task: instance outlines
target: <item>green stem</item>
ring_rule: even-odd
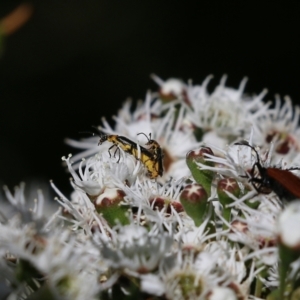
[[[224,208],[223,211],[223,218],[229,223],[230,223],[231,217],[231,208]],[[228,227],[226,223],[224,221],[223,226],[223,230],[229,229],[228,228]]]
[[[281,260],[279,266],[279,295],[280,299],[284,299],[284,296],[286,288],[287,281],[286,279],[290,266],[289,262],[284,259],[285,258],[283,254],[282,256],[283,251],[283,247],[279,247],[279,254],[281,251],[281,256],[280,254]]]
[[[262,290],[263,284],[261,280],[260,280],[258,276],[257,276],[255,284],[255,291],[254,296],[260,298]],[[263,272],[262,270],[261,274]]]

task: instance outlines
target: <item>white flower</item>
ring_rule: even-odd
[[[215,264],[223,268],[226,272],[231,280],[239,283],[243,283],[242,282],[246,274],[246,269],[245,264],[243,261],[243,255],[241,251],[237,248],[229,246],[231,245],[224,240],[222,241],[212,242],[208,244],[204,249],[211,255],[211,260],[215,260]]]
[[[101,194],[106,187],[112,188],[118,186],[126,184],[132,184],[135,180],[137,176],[143,174],[145,171],[140,162],[130,155],[126,153],[120,148],[120,162],[114,160],[102,154],[97,155],[81,162],[78,168],[78,174],[74,169],[70,161],[71,156],[69,154],[68,158],[63,157],[63,159],[67,164],[69,170],[74,180],[75,188],[78,187],[89,195],[93,197]]]
[[[274,145],[274,153],[277,159],[283,158],[291,164],[298,154],[299,156],[300,142],[299,144],[300,136],[300,130],[298,126],[299,122],[300,110],[299,106],[293,106],[290,98],[286,96],[282,102],[278,94],[275,99],[275,106],[273,109],[269,109],[265,114],[259,116],[257,122],[253,123],[255,136],[254,143],[266,149],[271,141]]]
[[[279,238],[281,243],[287,247],[292,249],[294,248],[299,249],[300,245],[300,231],[295,229],[300,228],[300,204],[299,200],[296,200],[288,205],[283,212],[279,216],[277,225],[278,237]]]
[[[226,76],[211,94],[208,90],[209,76],[200,86],[172,78],[165,81],[153,74],[153,79],[159,84],[159,91],[152,93],[148,92],[145,100],[132,109],[130,101],[125,103],[115,119],[116,124],[113,129],[103,118],[98,138],[94,136],[80,141],[67,140],[70,145],[80,148],[82,152],[72,157],[63,158],[73,179],[71,183],[74,190],[68,198],[51,182],[52,187],[58,196],[59,209],[51,215],[45,212],[43,194],[39,191],[36,200],[29,205],[25,200],[23,184],[13,194],[5,187],[5,194],[13,209],[8,209],[1,204],[0,227],[0,285],[5,287],[8,298],[35,298],[46,290],[58,299],[91,299],[108,298],[118,292],[132,298],[150,298],[216,300],[259,299],[270,294],[275,289],[282,286],[282,272],[279,257],[284,249],[295,254],[295,259],[292,255],[286,280],[297,280],[300,267],[299,251],[300,235],[298,231],[300,206],[297,201],[288,205],[279,199],[280,194],[269,180],[268,168],[288,169],[295,168],[300,155],[299,124],[300,109],[294,109],[289,98],[284,103],[277,97],[274,109],[270,109],[270,103],[263,104],[264,91],[257,96],[244,95],[245,79],[238,89],[225,87]],[[182,204],[182,189],[194,182],[203,182],[211,192],[205,207],[205,213],[199,222],[194,220],[202,210],[191,201],[186,213]],[[186,164],[186,153],[193,149],[195,154],[201,154],[196,151],[204,143],[212,150],[205,148],[205,160],[192,155],[188,156],[189,170]],[[221,187],[220,181],[237,181],[238,187],[232,195]],[[164,167],[162,177],[150,176],[161,172],[152,168],[161,158]],[[158,144],[151,148],[151,139],[156,140]],[[158,156],[160,148],[165,156]]]
[[[142,132],[146,134],[151,133],[151,138],[157,141],[160,145],[163,151],[164,157],[164,177],[166,181],[170,176],[176,179],[178,179],[189,174],[188,168],[186,167],[185,160],[185,156],[188,151],[198,147],[200,144],[197,142],[192,129],[185,126],[185,116],[186,110],[183,106],[178,112],[175,106],[176,102],[172,102],[164,105],[160,104],[160,111],[156,111],[157,115],[152,116],[150,103],[153,99],[148,92],[144,106],[139,108],[139,113],[137,116],[134,112],[130,122],[125,122],[121,115],[115,118],[116,124],[116,132],[120,132],[134,141],[137,141],[137,134]],[[139,141],[141,145],[145,144],[147,140],[141,137]],[[109,128],[103,128],[103,132],[111,132]],[[153,107],[157,103],[162,103],[156,98]],[[166,114],[165,115],[161,117],[162,114]]]
[[[1,256],[0,265],[1,267],[5,261],[10,266],[9,270],[14,270],[14,274],[7,270],[6,280],[10,280],[10,283],[14,283],[14,287],[11,291],[11,295],[23,293],[29,295],[33,293],[33,289],[25,283],[31,279],[34,269],[36,273],[35,277],[39,277],[40,283],[35,280],[31,280],[37,290],[44,282],[44,277],[47,276],[47,282],[52,293],[58,298],[65,297],[69,299],[94,299],[99,290],[98,285],[98,276],[106,271],[107,267],[97,265],[99,258],[99,250],[85,238],[83,244],[82,239],[82,235],[73,235],[69,229],[62,227],[62,223],[54,213],[54,218],[46,219],[42,208],[42,201],[35,206],[32,210],[25,210],[26,202],[24,195],[24,185],[16,191],[14,197],[6,188],[6,194],[11,203],[18,208],[20,213],[16,214],[11,218],[0,224],[0,252]],[[25,278],[20,281],[13,278],[17,273]]]
[[[223,287],[216,287],[212,289],[212,290],[207,298],[207,300],[236,300],[238,299],[237,296],[232,289],[227,288]]]
[[[146,179],[142,181],[137,180],[135,184],[131,186],[124,186],[123,189],[126,195],[125,199],[128,204],[139,209],[139,214],[143,213],[147,220],[149,220],[161,225],[163,224],[167,228],[172,228],[174,222],[182,220],[177,214],[181,213],[185,214],[179,199],[180,192],[184,185],[184,180],[171,180],[163,184]]]
[[[90,200],[86,195],[76,192],[76,202],[70,201],[64,197],[59,198],[61,199],[56,199],[64,209],[62,214],[58,215],[58,218],[70,222],[70,228],[73,230],[77,230],[78,236],[83,228],[85,234],[82,236],[91,235],[92,233],[92,229],[95,223],[103,222],[100,216],[96,215],[94,206]]]
[[[279,276],[278,263],[276,263],[268,269],[268,276],[265,281],[263,281],[266,286],[271,288],[278,287],[279,283]]]
[[[47,240],[47,246],[43,252],[35,258],[35,267],[49,275],[49,283],[55,293],[59,298],[66,297],[69,299],[95,299],[99,289],[98,284],[98,276],[106,269],[99,266],[99,253],[93,244],[86,241],[82,243],[79,242],[67,232],[63,232],[63,231]]]
[[[232,249],[233,253],[229,262],[225,263],[228,259],[228,255],[225,255],[226,250],[221,248],[216,252],[208,248],[199,253],[193,249],[179,250],[174,265],[162,266],[162,270],[160,274],[165,285],[167,299],[201,299],[210,294],[213,289],[220,286],[226,287],[233,282],[235,277],[242,278],[245,273],[245,267],[243,262],[239,262],[242,267],[243,268],[235,270],[236,273],[230,273],[230,261],[235,264],[235,256],[237,253]]]
[[[55,211],[57,207],[51,202],[44,199],[49,196],[48,194],[44,195],[44,193],[40,188],[36,188],[38,184],[33,184],[29,191],[27,191],[27,199],[25,202],[25,183],[21,182],[20,185],[14,188],[14,194],[11,193],[7,186],[4,186],[3,188],[6,198],[9,202],[10,205],[8,205],[7,201],[1,199],[1,195],[0,193],[1,209],[2,213],[7,217],[13,216],[17,212],[21,212],[22,217],[24,222],[30,222],[30,220],[39,220],[52,215]],[[44,184],[41,185],[46,188]]]
[[[182,257],[178,255],[173,268],[167,268],[161,275],[166,290],[165,294],[168,299],[172,299],[176,300],[183,299],[202,299],[204,295],[208,293],[210,287],[217,283],[213,279],[217,280],[217,278],[211,278],[210,277],[211,281],[198,271],[191,256],[187,255],[187,256]]]
[[[211,75],[203,82],[202,86],[189,86],[187,92],[191,107],[188,111],[186,118],[195,126],[202,130],[203,135],[202,140],[217,145],[215,146],[223,147],[229,142],[234,140],[238,137],[242,137],[248,134],[252,124],[255,120],[256,114],[262,114],[267,110],[267,106],[263,104],[262,99],[265,93],[264,92],[257,96],[252,98],[243,94],[243,91],[247,80],[245,78],[241,83],[238,90],[226,87],[225,88],[226,76],[223,76],[220,83],[211,94],[208,93],[207,86],[211,78]],[[210,140],[208,137],[212,137],[211,133],[212,131],[216,135],[217,139],[211,138]],[[221,139],[224,142],[221,144]]]
[[[187,96],[187,85],[182,81],[176,78],[171,78],[165,81],[164,81],[156,75],[152,74],[151,76],[154,81],[158,84],[160,88],[159,92],[159,96],[166,101],[171,101],[177,99],[188,101]]]
[[[257,162],[257,158],[255,154],[253,156],[251,148],[244,145],[234,145],[229,146],[226,150],[218,147],[210,146],[213,150],[219,154],[217,155],[206,154],[206,161],[214,163],[214,166],[209,166],[199,162],[197,164],[201,170],[211,170],[222,175],[235,178],[239,181],[243,181],[241,176],[245,176],[247,173],[247,171],[252,169],[253,165]],[[251,137],[250,139],[249,145],[251,145]]]
[[[159,276],[154,274],[143,274],[140,276],[141,280],[141,290],[148,293],[152,295],[161,296],[165,293],[165,288],[164,284]]]
[[[163,181],[168,180],[170,176],[176,179],[189,175],[189,171],[185,163],[185,156],[188,151],[198,147],[200,145],[197,141],[193,133],[193,129],[185,125],[185,120],[186,108],[182,107],[178,112],[175,106],[177,102],[171,102],[166,104],[162,104],[161,100],[155,98],[155,94],[148,93],[145,102],[141,105],[131,115],[128,103],[125,104],[123,108],[115,119],[116,123],[116,130],[112,129],[107,122],[103,119],[103,127],[99,127],[101,131],[107,134],[115,134],[127,137],[135,143],[139,143],[143,146],[148,141],[137,134],[142,133],[147,135],[151,132],[151,138],[157,141],[160,145],[163,151],[164,157],[164,172]],[[98,152],[105,152],[110,142],[103,143],[103,146],[95,147],[96,139],[94,138],[95,145],[91,144],[92,138],[78,142],[67,139],[67,143],[78,148],[82,148],[86,149],[84,152],[74,156],[75,168],[78,168],[78,160],[82,158]]]
[[[132,224],[121,227],[118,232],[112,232],[112,237],[111,242],[103,241],[101,245],[101,253],[109,266],[114,269],[124,269],[125,272],[129,271],[133,271],[137,273],[147,273],[153,271],[158,265],[160,261],[169,253],[172,242],[172,237],[168,234],[159,229],[154,227],[148,232],[146,228]]]

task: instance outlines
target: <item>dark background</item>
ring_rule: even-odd
[[[246,93],[260,93],[263,88],[269,88],[267,99],[274,99],[274,94],[290,95],[295,104],[300,101],[299,75],[300,67],[299,53],[300,2],[279,2],[252,6],[245,1],[233,2],[192,1],[100,0],[32,0],[35,10],[31,19],[18,31],[6,40],[5,50],[0,59],[0,182],[12,187],[22,181],[37,179],[45,181],[52,179],[64,191],[69,191],[68,175],[61,166],[61,156],[77,152],[64,144],[64,137],[80,138],[79,131],[89,130],[91,125],[100,124],[100,117],[114,115],[125,99],[131,96],[135,101],[144,97],[147,89],[156,89],[156,84],[151,81],[149,74],[153,72],[162,78],[179,77],[186,81],[191,78],[199,85],[209,73],[215,76],[211,87],[215,86],[223,74],[228,74],[227,86],[237,87],[244,76],[249,76]],[[0,2],[0,19],[16,7],[19,1]]]

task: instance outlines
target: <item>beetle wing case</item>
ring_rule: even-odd
[[[267,168],[266,173],[269,179],[269,182],[270,186],[275,193],[281,198],[285,198],[287,200],[291,200],[296,198],[300,198],[300,178],[298,177],[289,170],[284,170],[276,168]]]

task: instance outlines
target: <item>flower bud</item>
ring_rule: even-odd
[[[214,172],[210,170],[206,170],[200,169],[198,164],[196,163],[200,163],[203,164],[207,166],[213,166],[214,164],[206,159],[206,154],[214,155],[214,154],[210,148],[206,147],[203,147],[196,151],[191,151],[187,153],[186,157],[186,161],[189,168],[195,181],[201,185],[202,185],[208,195],[210,196],[211,190],[211,186],[214,175]]]
[[[99,214],[100,212],[111,227],[119,223],[123,225],[129,224],[128,211],[128,207],[123,205],[120,203],[124,200],[125,194],[121,189],[113,188],[107,188],[95,199],[94,204],[96,209]]]
[[[149,200],[149,201],[152,207],[160,211],[164,208],[165,208],[165,212],[168,214],[171,214],[171,206],[174,208],[177,213],[183,212],[184,210],[184,209],[181,203],[176,201],[172,201],[172,200],[166,197],[156,197]]]
[[[219,181],[217,185],[217,192],[219,199],[220,202],[223,206],[223,218],[229,223],[231,220],[231,208],[226,206],[229,204],[233,202],[234,200],[225,192],[228,192],[232,194],[237,197],[238,197],[240,193],[240,189],[236,180],[232,178],[226,178],[219,180]],[[226,223],[223,224],[223,229],[226,229],[227,227]]]
[[[160,97],[163,102],[169,102],[179,98],[181,98],[185,100],[185,102],[188,102],[187,99],[186,87],[184,83],[180,80],[172,78],[164,82],[159,91],[159,95]]]
[[[228,192],[236,197],[238,197],[240,193],[240,188],[237,182],[234,178],[226,178],[219,180],[219,181],[217,185],[217,192],[219,199],[220,203],[222,204],[224,208],[229,204],[233,202],[233,199],[225,192]]]
[[[294,138],[292,138],[288,133],[282,132],[275,131],[271,132],[267,135],[266,140],[267,143],[271,143],[274,140],[276,140],[276,145],[277,145],[275,149],[276,153],[284,155],[288,154],[291,150],[292,149],[297,147],[297,144]]]
[[[249,229],[248,230],[248,226],[247,223],[243,222],[239,220],[235,220],[231,222],[231,226],[232,230],[229,232],[234,232],[234,230],[238,232],[245,233],[247,233]]]
[[[241,236],[245,235],[249,233],[249,228],[247,223],[239,220],[234,220],[232,221],[231,221],[229,229],[230,229],[229,234],[228,232],[228,237],[231,241],[238,242],[240,241],[241,237]],[[223,227],[226,228],[225,224]],[[231,217],[231,214],[230,215]]]
[[[204,220],[206,213],[208,204],[207,200],[208,196],[205,190],[201,185],[197,184],[190,184],[185,187],[181,193],[180,197],[180,201],[184,208],[188,216],[190,216],[194,221],[196,226],[200,226],[201,224]]]

